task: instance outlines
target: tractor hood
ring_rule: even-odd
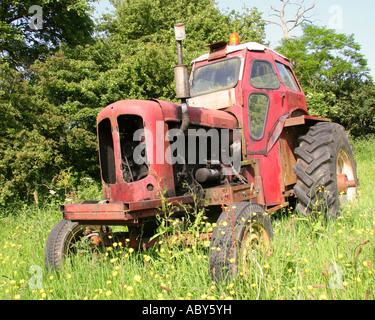
[[[175,196],[175,190],[172,165],[167,159],[170,152],[169,129],[179,127],[182,114],[181,105],[174,103],[158,100],[150,99],[148,100],[124,100],[118,101],[104,108],[98,115],[97,122],[99,152],[104,198],[112,202],[120,201],[127,202],[149,199],[157,199],[159,190],[167,190],[167,197]],[[235,129],[239,126],[237,119],[232,115],[224,111],[195,108],[187,108],[191,127],[227,129]]]
[[[98,124],[105,118],[115,119],[120,115],[129,114],[140,115],[144,121],[149,121],[154,122],[158,120],[168,122],[181,122],[181,105],[161,100],[150,99],[148,100],[121,100],[109,105],[100,112],[97,119]],[[188,108],[188,112],[190,119],[190,124],[207,127],[234,129],[238,128],[238,120],[231,114],[221,110],[215,110],[200,108]]]

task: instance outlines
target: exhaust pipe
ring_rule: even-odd
[[[182,116],[181,121],[182,121],[180,129],[183,133],[188,129],[190,120],[188,113],[187,99],[190,98],[190,90],[188,70],[188,66],[183,64],[182,44],[182,40],[186,39],[186,35],[185,28],[183,23],[179,23],[174,25],[175,34],[177,47],[177,51],[178,65],[174,67],[175,82],[176,90],[176,97],[181,100],[181,106]]]

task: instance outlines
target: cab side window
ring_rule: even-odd
[[[251,68],[250,81],[251,85],[256,88],[261,89],[278,89],[280,85],[279,80],[273,66],[270,62],[262,60],[255,60],[252,64]]]
[[[276,62],[276,65],[279,72],[281,76],[283,82],[286,87],[295,91],[301,91],[297,82],[295,78],[291,69],[287,66],[279,62]]]
[[[262,139],[264,135],[264,131],[266,122],[269,103],[269,99],[267,95],[262,93],[252,93],[249,97],[248,103],[249,113],[250,135],[253,140],[258,140]]]

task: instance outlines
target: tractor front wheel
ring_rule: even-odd
[[[76,222],[72,222],[68,220],[62,219],[56,224],[50,233],[47,239],[45,250],[45,266],[48,271],[55,269],[61,269],[63,266],[63,262],[68,255],[73,254],[77,252],[77,245],[85,236],[84,232],[84,228]]]
[[[263,259],[263,255],[270,249],[270,245],[273,234],[271,222],[263,207],[255,203],[243,202],[238,202],[233,204],[223,211],[218,219],[211,239],[209,259],[211,275],[212,279],[217,282],[231,279],[240,272],[245,277],[251,273],[258,260]]]

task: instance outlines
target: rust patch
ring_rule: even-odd
[[[297,182],[297,177],[293,170],[294,165],[296,164],[296,159],[292,150],[287,140],[284,136],[282,136],[279,143],[282,163],[283,173],[283,181],[285,185],[286,186],[293,185]]]
[[[255,197],[255,191],[250,184],[243,184],[245,185],[233,186],[227,186],[205,189],[204,206],[222,205],[224,204],[229,205],[235,202],[244,201],[248,200]]]
[[[227,53],[227,42],[225,41],[221,41],[216,43],[215,43],[208,46],[210,49],[208,60],[209,61],[220,58],[226,57]]]
[[[307,119],[308,120],[317,121],[330,122],[331,120],[327,118],[323,118],[311,115],[304,115],[300,116],[287,119],[285,122],[284,127],[288,127],[293,126],[305,124]]]

